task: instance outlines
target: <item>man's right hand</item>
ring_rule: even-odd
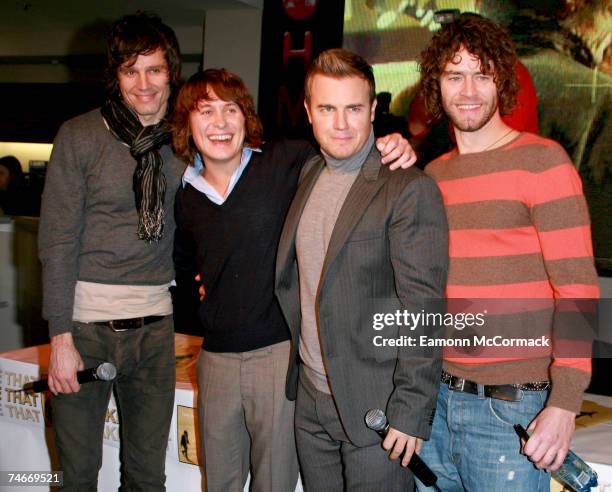
[[[390,427],[382,444],[383,449],[390,451],[389,458],[394,460],[401,456],[402,457],[401,466],[407,467],[412,457],[413,453],[419,453],[422,446],[422,439],[411,436]]]
[[[81,389],[76,376],[77,371],[84,370],[84,364],[82,359],[73,342],[72,333],[68,332],[53,336],[51,339],[51,352],[49,366],[48,383],[50,391],[55,395],[59,393],[72,393],[77,392]]]

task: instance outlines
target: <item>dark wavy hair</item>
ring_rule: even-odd
[[[193,163],[195,155],[198,151],[192,138],[189,122],[189,116],[192,111],[196,110],[200,101],[211,100],[210,93],[211,89],[222,100],[237,103],[245,118],[245,144],[254,148],[260,147],[263,142],[263,127],[255,109],[255,104],[242,79],[237,75],[227,70],[223,69],[210,69],[194,74],[181,88],[175,102],[174,111],[170,118],[169,123],[175,152],[178,157],[188,164]]]
[[[335,48],[321,52],[312,63],[306,74],[304,90],[306,103],[310,104],[312,79],[315,75],[320,74],[336,78],[342,78],[352,76],[357,76],[367,81],[369,86],[370,91],[369,95],[371,104],[376,96],[375,82],[372,67],[360,56],[346,49]]]
[[[139,11],[134,14],[126,15],[115,22],[112,26],[107,38],[107,52],[106,85],[108,96],[113,97],[119,94],[119,90],[117,74],[120,67],[126,63],[135,63],[137,56],[151,54],[160,48],[164,53],[169,72],[170,85],[173,93],[180,84],[181,58],[179,45],[173,30],[168,26],[156,15]]]
[[[494,22],[476,14],[464,13],[455,21],[444,25],[434,36],[430,44],[420,55],[421,89],[427,109],[436,119],[444,115],[440,90],[440,78],[446,65],[462,47],[479,59],[483,73],[491,74],[491,66],[497,90],[500,115],[506,115],[514,109],[519,88],[515,67],[518,61],[513,42],[505,30]]]

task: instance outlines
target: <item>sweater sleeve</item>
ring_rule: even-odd
[[[77,154],[77,137],[69,125],[65,123],[60,130],[54,142],[53,149],[46,176],[42,199],[39,232],[39,254],[42,265],[43,289],[43,317],[48,320],[50,336],[72,331],[72,321],[75,287],[77,279],[80,248],[80,238],[84,223],[85,195],[85,181],[82,170],[82,163]]]
[[[289,154],[291,157],[293,164],[298,167],[300,171],[298,179],[300,183],[302,180],[312,167],[318,160],[313,158],[319,156],[319,152],[309,141],[303,140],[297,140],[292,142],[291,143]]]
[[[295,166],[302,169],[307,161],[312,157],[318,154],[317,150],[308,140],[296,140],[284,139],[285,149],[286,154],[291,166]]]
[[[194,280],[197,273],[197,250],[195,241],[188,225],[190,218],[184,206],[185,190],[181,187],[177,192],[175,200],[175,215],[176,227],[174,239],[173,262],[174,260],[176,286],[172,290],[175,326],[179,329],[193,326],[197,321],[197,311],[200,303],[198,291],[200,284]]]
[[[590,320],[596,314],[595,303],[599,295],[598,279],[594,266],[589,215],[579,175],[564,150],[559,145],[549,145],[550,161],[558,163],[537,174],[532,192],[531,217],[537,232],[548,276],[555,298],[555,312],[553,326],[553,360],[550,370],[552,386],[547,405],[559,407],[579,413],[583,394],[590,380],[591,366],[590,351],[592,336]]]
[[[176,192],[175,203],[175,210],[174,210],[176,226],[174,241],[173,257],[177,283],[187,277],[191,279],[197,272],[196,251],[196,245],[192,234],[188,226],[190,219],[189,213],[184,207],[185,191],[182,187]]]

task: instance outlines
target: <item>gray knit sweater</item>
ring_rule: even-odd
[[[39,235],[39,253],[43,268],[43,316],[49,321],[50,337],[71,330],[76,280],[110,284],[137,285],[160,285],[172,281],[174,273],[171,256],[175,226],[173,211],[174,196],[185,166],[173,155],[168,145],[162,148],[161,153],[164,163],[162,170],[167,180],[165,203],[165,225],[162,241],[148,244],[137,237],[137,215],[131,181],[137,163],[131,156],[128,147],[116,139],[106,127],[98,109],[63,123],[55,140],[46,178],[42,201]]]

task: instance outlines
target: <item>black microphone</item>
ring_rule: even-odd
[[[409,462],[408,467],[423,484],[428,487],[436,487],[437,477],[421,458],[414,452]],[[367,427],[377,432],[383,439],[387,434],[390,427],[385,414],[383,410],[377,409],[370,409],[365,416],[365,420]]]
[[[97,381],[113,381],[118,373],[113,363],[105,362],[96,367],[83,370],[77,372],[77,381],[81,384]],[[42,392],[49,390],[48,380],[46,379],[26,383],[21,390],[29,394]]]

